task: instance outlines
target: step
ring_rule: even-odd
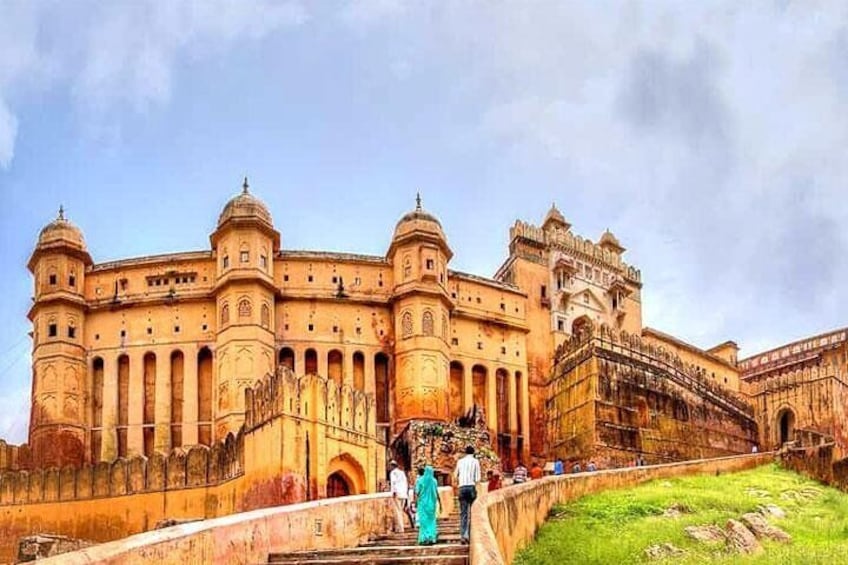
[[[268,565],[414,565],[417,563],[427,563],[433,565],[468,565],[468,555],[429,555],[425,556],[395,556],[377,557],[366,559],[339,558],[337,559],[329,558],[276,561],[268,561]]]
[[[311,550],[288,553],[277,553],[269,555],[269,563],[290,563],[308,559],[311,561],[315,559],[354,559],[360,561],[367,559],[400,556],[406,557],[411,556],[421,557],[428,556],[467,554],[467,546],[440,543],[433,545],[424,546],[410,545],[396,545],[362,546],[358,547],[320,550]]]
[[[402,539],[392,538],[387,539],[381,539],[371,540],[360,545],[360,547],[371,547],[400,546],[417,546],[417,538],[406,538]],[[438,538],[438,543],[443,544],[447,544],[456,546],[460,546],[460,539],[459,535],[449,537],[440,535]]]

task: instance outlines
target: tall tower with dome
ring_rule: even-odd
[[[33,465],[45,467],[50,466],[79,465],[85,460],[88,424],[88,406],[86,356],[84,341],[86,310],[84,292],[86,268],[92,264],[81,230],[64,217],[64,210],[60,207],[58,217],[41,229],[36,246],[28,262],[28,267],[34,278],[33,303],[28,316],[33,325],[32,386],[30,428],[30,444],[33,454]]]
[[[275,372],[275,300],[278,292],[274,283],[274,260],[280,249],[280,233],[274,229],[272,218],[265,204],[250,192],[247,178],[245,177],[241,193],[229,200],[219,216],[216,229],[210,236],[212,252],[216,262],[214,292],[217,308],[218,329],[215,342],[216,366],[215,396],[217,400],[215,423],[215,437],[223,437],[229,432],[236,433],[244,420],[244,391],[263,376]]]
[[[394,282],[391,299],[393,317],[395,325],[395,432],[399,431],[410,421],[415,419],[445,421],[449,419],[448,379],[450,358],[449,329],[452,304],[448,291],[448,266],[452,253],[439,221],[423,209],[418,195],[415,210],[404,215],[396,225],[387,256],[393,268]]]

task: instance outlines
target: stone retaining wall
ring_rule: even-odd
[[[512,486],[480,497],[472,507],[471,560],[472,565],[502,565],[512,562],[517,551],[532,541],[538,528],[546,519],[552,507],[596,492],[619,488],[628,488],[650,480],[689,475],[735,472],[763,465],[774,460],[774,453],[756,454],[690,461],[644,467],[624,468],[546,478],[521,485]]]
[[[370,534],[385,533],[391,528],[393,517],[390,495],[386,492],[329,499],[257,510],[196,522],[188,523],[134,535],[126,538],[40,561],[45,565],[76,565],[87,564],[116,565],[130,563],[134,565],[154,565],[253,564],[266,562],[269,554],[302,550],[353,547],[366,540]],[[445,514],[454,512],[453,495],[451,487],[441,487],[439,492]]]

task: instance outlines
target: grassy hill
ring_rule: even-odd
[[[772,465],[751,470],[718,476],[699,476],[655,481],[627,490],[610,491],[585,497],[554,508],[548,520],[539,531],[535,542],[519,554],[516,560],[517,564],[581,564],[670,563],[693,564],[697,563],[824,564],[848,563],[848,495]],[[685,533],[684,527],[714,524],[723,528],[729,519],[739,520],[743,514],[756,511],[767,505],[774,505],[785,511],[785,517],[768,516],[765,520],[792,536],[790,543],[761,540],[762,549],[756,554],[739,554],[722,541],[698,542]],[[647,549],[669,543],[683,554],[651,558]]]

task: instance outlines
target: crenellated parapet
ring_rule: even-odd
[[[521,239],[535,244],[539,247],[551,247],[560,249],[580,256],[585,260],[597,263],[617,271],[628,280],[641,284],[641,271],[625,263],[619,254],[588,239],[574,234],[569,230],[547,230],[527,222],[516,220],[515,224],[510,229],[510,241]]]
[[[637,334],[614,330],[604,324],[596,326],[590,323],[585,325],[582,331],[573,335],[558,347],[555,352],[556,374],[563,374],[586,356],[594,354],[604,357],[612,356],[626,360],[632,363],[652,367],[687,389],[735,413],[752,420],[754,412],[750,404],[708,379],[705,370],[693,364],[684,362],[678,355],[662,347],[644,340]]]
[[[748,381],[747,390],[750,395],[754,396],[785,391],[826,378],[831,378],[836,376],[832,366],[824,366],[815,365],[803,367],[796,366],[784,368],[777,372],[770,372],[766,378],[753,378]]]
[[[31,455],[29,447],[26,443],[19,445],[9,444],[0,438],[0,471],[27,469],[31,467]]]
[[[242,475],[244,455],[244,434],[241,430],[237,435],[229,434],[224,440],[217,442],[211,447],[200,445],[175,449],[168,454],[156,452],[149,458],[141,455],[79,467],[52,468],[0,472],[0,505],[18,505],[48,502],[85,500],[216,485]]]
[[[375,396],[344,384],[339,385],[333,379],[313,374],[298,376],[288,368],[280,365],[274,374],[268,374],[251,388],[245,389],[245,427],[249,432],[279,417],[289,417],[326,424],[330,431],[336,429],[371,437],[375,436]]]

